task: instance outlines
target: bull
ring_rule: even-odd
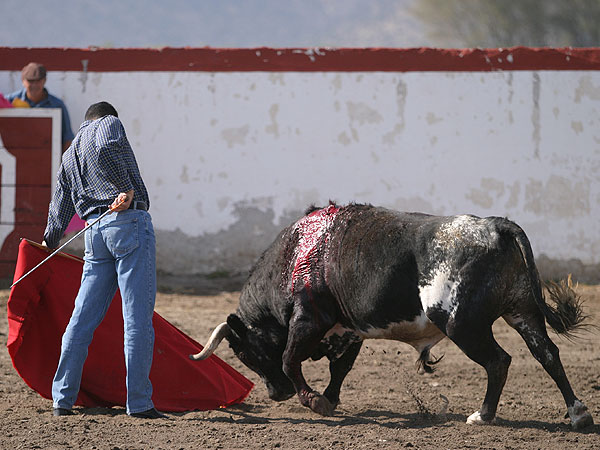
[[[511,358],[494,339],[491,326],[500,316],[518,332],[535,358],[552,378],[562,393],[573,428],[579,429],[594,423],[585,405],[576,397],[563,368],[558,349],[548,336],[545,322],[558,333],[569,334],[582,325],[584,319],[579,298],[572,289],[552,290],[555,307],[546,302],[528,237],[519,226],[506,218],[463,215],[446,217],[394,211],[369,205],[338,206],[332,203],[327,208],[309,208],[305,216],[283,230],[256,263],[242,289],[237,310],[215,329],[202,352],[189,357],[200,360],[209,357],[223,339],[227,339],[235,355],[264,381],[271,399],[281,402],[297,394],[301,404],[324,416],[331,415],[338,403],[343,380],[351,369],[364,339],[390,339],[408,343],[419,353],[418,364],[423,371],[432,372],[437,361],[430,354],[431,348],[445,337],[450,338],[467,356],[485,369],[487,376],[487,391],[480,409],[468,417],[467,424],[487,424],[494,421],[500,396],[506,381]],[[329,359],[330,381],[323,394],[314,391],[304,379],[301,364],[309,358],[316,360],[325,356]]]

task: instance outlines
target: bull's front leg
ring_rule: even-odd
[[[320,415],[329,416],[333,414],[334,407],[326,397],[310,388],[303,375],[301,366],[302,362],[308,359],[318,346],[326,331],[324,324],[320,321],[316,321],[314,314],[309,314],[300,306],[296,306],[289,325],[288,340],[283,356],[283,371],[292,382],[301,403]]]
[[[340,392],[343,381],[351,369],[358,355],[363,341],[359,341],[350,345],[339,358],[330,358],[330,363],[329,365],[331,378],[329,384],[324,392],[324,396],[327,398],[334,408],[338,406]]]

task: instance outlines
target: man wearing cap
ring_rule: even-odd
[[[22,83],[24,87],[20,90],[10,94],[5,98],[15,106],[50,108],[60,108],[62,112],[62,140],[63,152],[67,149],[71,143],[74,137],[71,127],[69,115],[66,107],[63,101],[56,97],[50,94],[44,86],[46,81],[46,69],[42,64],[31,62],[22,69]]]

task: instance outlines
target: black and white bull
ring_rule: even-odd
[[[354,363],[364,339],[391,339],[408,343],[418,351],[420,367],[430,373],[435,362],[430,356],[430,349],[446,335],[470,358],[486,370],[488,383],[482,407],[468,418],[467,423],[489,423],[494,420],[500,396],[506,380],[511,358],[497,343],[492,333],[492,325],[500,316],[521,335],[531,352],[557,384],[564,398],[573,428],[582,428],[594,422],[587,408],[574,394],[559,358],[559,350],[547,335],[545,321],[558,333],[568,333],[580,325],[583,318],[577,296],[556,295],[557,308],[546,304],[528,238],[520,227],[507,219],[496,217],[480,218],[469,215],[446,217],[392,211],[367,205],[331,206],[308,210],[306,216],[282,231],[257,262],[242,290],[238,310],[216,328],[203,351],[190,358],[204,359],[214,352],[220,341],[226,337],[237,357],[264,380],[271,399],[281,401],[297,394],[302,404],[322,415],[331,415],[338,403],[342,382]],[[318,359],[325,356],[330,360],[330,382],[322,395],[310,388],[302,374],[301,363],[309,358]]]

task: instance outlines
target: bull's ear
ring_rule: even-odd
[[[241,320],[236,314],[230,314],[227,318],[227,323],[231,328],[240,338],[244,339],[246,335],[247,329],[245,325]]]

